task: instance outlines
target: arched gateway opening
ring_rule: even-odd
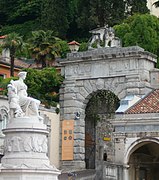
[[[129,163],[129,179],[132,180],[158,180],[159,176],[159,170],[158,172],[159,166],[159,153],[158,148],[159,150],[159,144],[155,142],[150,141],[146,141],[138,144],[133,148],[130,155],[128,165]]]
[[[114,114],[119,105],[119,99],[115,94],[108,90],[99,90],[92,94],[92,95],[87,104],[85,112],[85,154],[85,158],[86,168],[89,169],[93,169],[95,168],[96,154],[97,139],[96,134],[96,126],[99,120],[100,121],[106,121],[106,119],[112,117]],[[103,152],[103,156],[104,160],[106,160],[106,156]]]

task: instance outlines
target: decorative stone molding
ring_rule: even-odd
[[[18,136],[14,136],[6,138],[4,142],[4,148],[6,153],[13,152],[32,152],[43,153],[47,153],[47,140],[46,136],[42,136],[42,137],[35,135],[32,135],[28,136],[24,136],[22,137]]]

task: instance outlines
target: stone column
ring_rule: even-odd
[[[127,165],[125,165],[124,168],[124,180],[129,180],[129,168],[128,170],[129,166]]]
[[[135,170],[135,179],[138,180],[139,180],[139,167],[137,166]]]

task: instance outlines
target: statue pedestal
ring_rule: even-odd
[[[2,158],[0,170],[0,180],[57,180],[60,173],[60,171],[54,167],[50,165],[50,162],[46,154],[48,149],[47,136],[48,132],[46,126],[36,117],[21,117],[17,118],[14,118],[8,123],[7,128],[2,131],[5,135],[4,148],[5,153],[3,158]]]

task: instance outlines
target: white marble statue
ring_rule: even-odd
[[[104,45],[106,47],[112,47],[112,41],[114,40],[115,36],[115,32],[113,28],[109,27],[110,28],[105,28],[104,37],[103,35]]]
[[[107,24],[106,26],[100,28],[96,28],[96,29],[90,31],[91,34],[92,32],[92,37],[90,39],[88,43],[88,49],[93,49],[93,47],[92,47],[95,42],[97,44],[97,48],[99,48],[103,47],[99,44],[102,43],[104,44],[104,47],[119,47],[121,46],[121,42],[119,38],[115,36],[115,32],[113,28],[111,27],[108,28]]]
[[[12,117],[20,117],[24,116],[24,114],[19,104],[19,98],[17,94],[16,89],[12,84],[10,84],[7,86],[8,90],[8,97],[9,103],[10,113]]]
[[[8,86],[10,89],[11,85],[13,90],[14,87],[16,89],[11,93],[12,92],[8,93],[9,100],[10,98],[11,100],[11,94],[15,93],[14,94],[15,98],[16,97],[14,101],[17,101],[17,106],[19,105],[23,113],[21,116],[29,116],[27,117],[33,116],[37,116],[40,120],[43,117],[39,116],[39,111],[38,111],[40,103],[40,101],[31,97],[28,96],[27,91],[27,86],[24,82],[25,78],[26,78],[27,72],[23,72],[25,71],[18,73],[19,79],[15,81],[11,80],[10,84]],[[10,106],[13,110],[14,105],[11,106],[12,101],[9,101],[10,105]],[[9,91],[9,89],[7,90]],[[16,112],[15,113],[16,115]]]

